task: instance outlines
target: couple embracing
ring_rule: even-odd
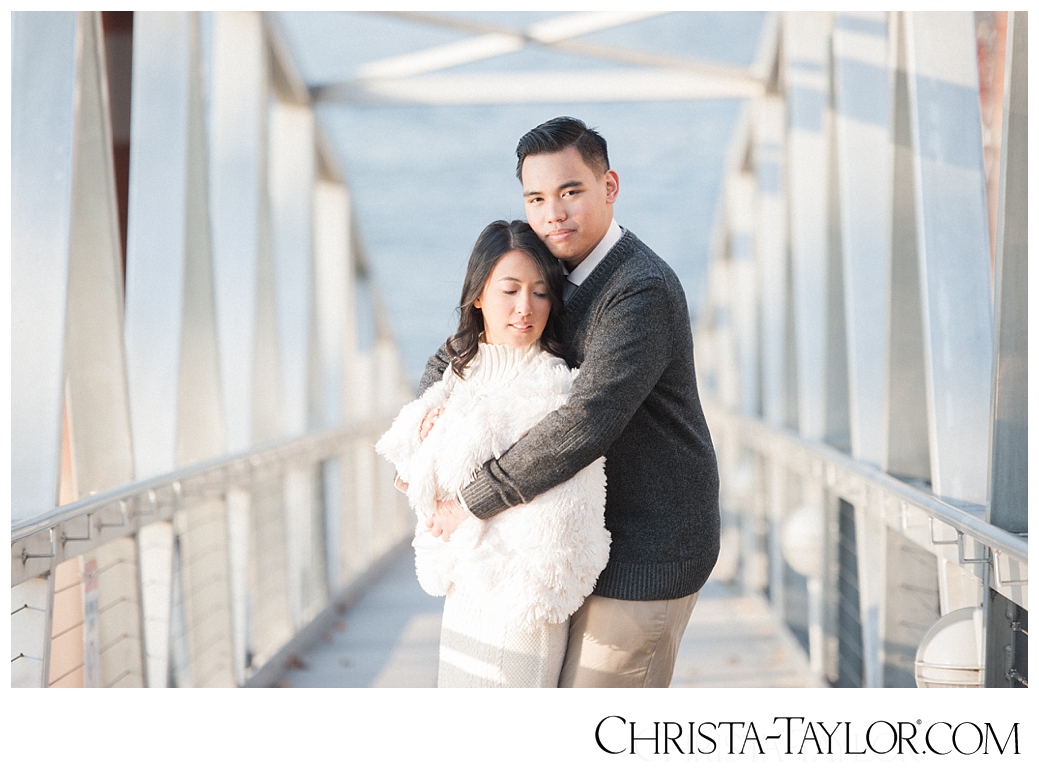
[[[523,135],[516,151],[527,221],[493,222],[477,238],[462,287],[459,329],[428,362],[416,400],[405,407],[376,448],[397,467],[398,483],[419,517],[414,546],[418,579],[428,593],[445,596],[438,685],[442,687],[668,687],[677,650],[699,592],[715,564],[719,548],[718,472],[713,446],[698,397],[690,322],[683,290],[672,269],[612,216],[620,179],[610,167],[605,139],[577,119],[559,116]]]

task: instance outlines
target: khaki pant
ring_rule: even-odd
[[[680,599],[647,601],[620,600],[590,595],[571,618],[568,645],[558,687],[668,687],[672,678],[678,646],[698,597],[698,592]]]

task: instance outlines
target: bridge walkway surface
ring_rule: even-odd
[[[339,604],[326,629],[287,658],[285,670],[269,684],[287,688],[424,688],[436,686],[439,631],[443,599],[427,595],[416,581],[411,548],[406,545],[391,553],[379,575],[350,600]],[[805,651],[760,595],[746,595],[725,582],[709,581],[702,591],[679,649],[672,688],[807,688],[827,685],[811,671]]]

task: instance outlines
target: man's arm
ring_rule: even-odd
[[[608,304],[591,337],[571,395],[566,404],[544,418],[500,458],[487,463],[474,481],[461,491],[468,511],[481,518],[489,518],[512,506],[528,502],[545,491],[565,481],[605,453],[656,384],[667,365],[671,355],[672,300],[663,278],[651,277],[617,295]]]
[[[446,369],[449,367],[450,361],[445,345],[441,345],[437,352],[427,360],[426,366],[418,387],[418,395],[421,396],[429,387],[441,379]]]

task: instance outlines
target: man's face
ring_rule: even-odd
[[[618,175],[611,169],[604,174],[591,169],[584,161],[576,148],[569,147],[557,153],[529,156],[524,160],[521,173],[527,221],[557,259],[562,260],[571,271],[592,251],[608,230],[613,216],[613,206],[619,190]]]

